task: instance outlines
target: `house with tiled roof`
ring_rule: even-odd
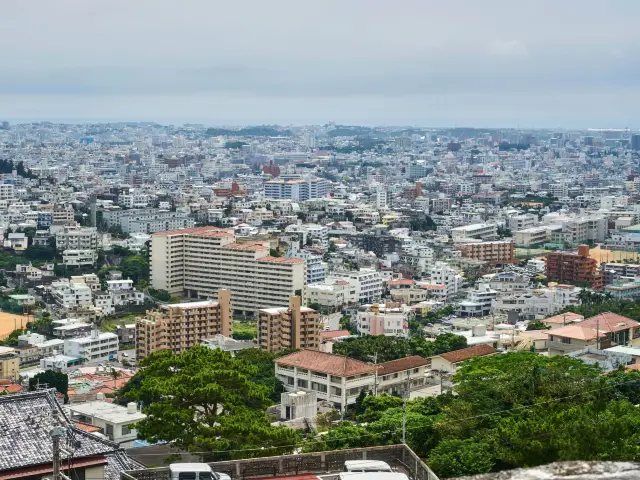
[[[441,372],[451,374],[455,372],[460,364],[465,361],[474,358],[491,355],[498,353],[496,349],[491,346],[484,344],[480,344],[446,353],[435,356],[431,358],[431,369]]]
[[[430,368],[430,361],[418,355],[414,355],[383,363],[378,365],[376,388],[377,393],[386,393],[396,395],[404,395],[407,391],[414,392],[426,386],[426,375]]]
[[[57,425],[65,430],[60,443],[63,448],[73,454],[69,458],[63,455],[61,472],[76,478],[118,480],[122,471],[138,467],[137,463],[129,459],[124,451],[110,441],[82,429],[69,420],[56,398],[55,390],[41,390],[39,391],[0,396],[0,479],[39,478],[51,476],[53,463],[53,443],[49,432]]]
[[[548,347],[550,356],[562,355],[590,347],[601,349],[605,349],[616,346],[631,346],[636,347],[640,346],[640,323],[627,317],[610,312],[605,312],[580,322],[554,329],[549,334]]]
[[[544,324],[552,329],[556,329],[573,323],[580,322],[584,320],[583,316],[579,314],[571,312],[567,312],[561,314],[555,315],[545,319],[541,320]]]
[[[303,349],[275,360],[277,378],[282,381],[286,390],[290,392],[303,391],[312,391],[316,393],[319,400],[325,400],[331,402],[337,409],[344,411],[347,405],[354,404],[361,391],[374,391],[376,366],[371,363],[364,362],[340,355],[336,355],[319,351]]]
[[[290,392],[303,391],[311,391],[316,393],[318,399],[332,402],[338,410],[354,403],[361,391],[376,393],[385,393],[401,395],[407,391],[414,392],[426,387],[426,377],[430,364],[429,360],[417,355],[407,357],[375,365],[371,363],[359,361],[345,356],[309,350],[302,350],[275,360],[276,366],[276,375]]]

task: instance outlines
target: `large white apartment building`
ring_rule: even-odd
[[[302,235],[303,243],[306,243],[309,238],[318,240],[323,248],[328,247],[328,243],[329,227],[315,224],[304,224],[300,225],[294,224],[295,225],[290,225],[285,228],[285,233],[299,233]]]
[[[429,274],[431,284],[439,285],[445,287],[439,296],[445,301],[450,301],[460,290],[463,281],[462,277],[456,269],[444,262],[436,262],[430,267]]]
[[[474,224],[457,227],[451,229],[452,238],[455,243],[463,242],[467,239],[472,238],[484,240],[492,240],[497,238],[497,228],[496,224],[481,223],[477,224]]]
[[[119,346],[119,342],[117,334],[110,332],[105,332],[101,333],[95,328],[88,337],[72,338],[64,340],[64,355],[79,357],[89,361],[94,361],[105,360],[117,356]]]
[[[97,228],[91,227],[65,226],[62,231],[58,232],[56,235],[56,247],[58,251],[64,251],[68,249],[75,250],[96,250],[98,245]]]
[[[83,283],[73,283],[66,280],[62,280],[51,283],[51,294],[56,302],[63,307],[68,308],[73,308],[92,304],[92,292],[90,287]]]
[[[264,189],[265,198],[286,199],[301,201],[317,198],[325,197],[329,194],[330,183],[326,179],[318,178],[302,178],[300,179],[285,180],[283,179],[273,180],[265,182]]]
[[[348,299],[346,299],[348,303],[352,303],[356,302],[362,304],[371,303],[379,299],[383,292],[383,278],[379,271],[363,268],[358,271],[340,272],[327,278],[332,281],[338,281],[342,280],[348,282],[350,286]]]
[[[191,228],[194,224],[194,219],[187,214],[182,212],[165,211],[152,208],[147,208],[143,209],[121,210],[119,209],[102,212],[102,220],[107,227],[115,226],[119,226],[124,233],[150,233],[173,230],[180,228]]]
[[[236,237],[232,230],[212,227],[200,227],[188,229],[159,232],[152,235],[151,250],[151,285],[156,289],[162,289],[174,294],[187,296],[191,298],[217,299],[218,289],[225,288],[231,290],[231,299],[234,309],[252,313],[262,308],[288,305],[290,296],[302,295],[306,277],[306,265],[304,260],[297,258],[271,257],[269,243],[236,243]]]
[[[318,255],[305,250],[296,250],[288,252],[287,256],[291,258],[298,258],[303,260],[306,262],[307,270],[307,274],[306,283],[308,284],[320,282],[323,282],[326,276],[326,269],[321,255]]]

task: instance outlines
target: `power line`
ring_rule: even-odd
[[[639,383],[635,380],[631,380],[625,382],[610,384],[601,388],[586,391],[563,397],[554,398],[530,405],[522,405],[495,412],[490,412],[462,418],[448,422],[454,424],[469,420],[488,417],[498,415],[516,410],[525,410],[555,402],[594,393],[618,386],[628,384]],[[294,444],[286,445],[280,445],[241,449],[218,450],[178,453],[171,453],[179,455],[199,455],[221,453],[250,452],[255,451],[263,451],[272,449],[293,448],[315,443],[322,442],[322,439],[309,440]],[[396,429],[377,432],[363,433],[357,436],[349,436],[329,439],[328,442],[337,442],[365,437],[397,433],[401,431],[398,427]],[[423,424],[419,426],[406,428],[406,431],[422,429],[436,424],[437,422],[427,424]],[[167,454],[157,453],[141,453],[141,455],[148,456],[167,456]]]

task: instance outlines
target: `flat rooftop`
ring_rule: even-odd
[[[81,404],[75,404],[68,407],[70,412],[100,419],[114,424],[133,423],[145,419],[146,415],[138,411],[132,413],[128,413],[127,407],[103,401],[97,400]]]

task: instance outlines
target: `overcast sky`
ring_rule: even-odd
[[[211,124],[279,123],[284,124],[323,123],[441,126],[598,127],[640,127],[640,0],[302,0],[1,0],[0,23],[0,119],[97,120],[153,120],[165,123],[200,122]]]

